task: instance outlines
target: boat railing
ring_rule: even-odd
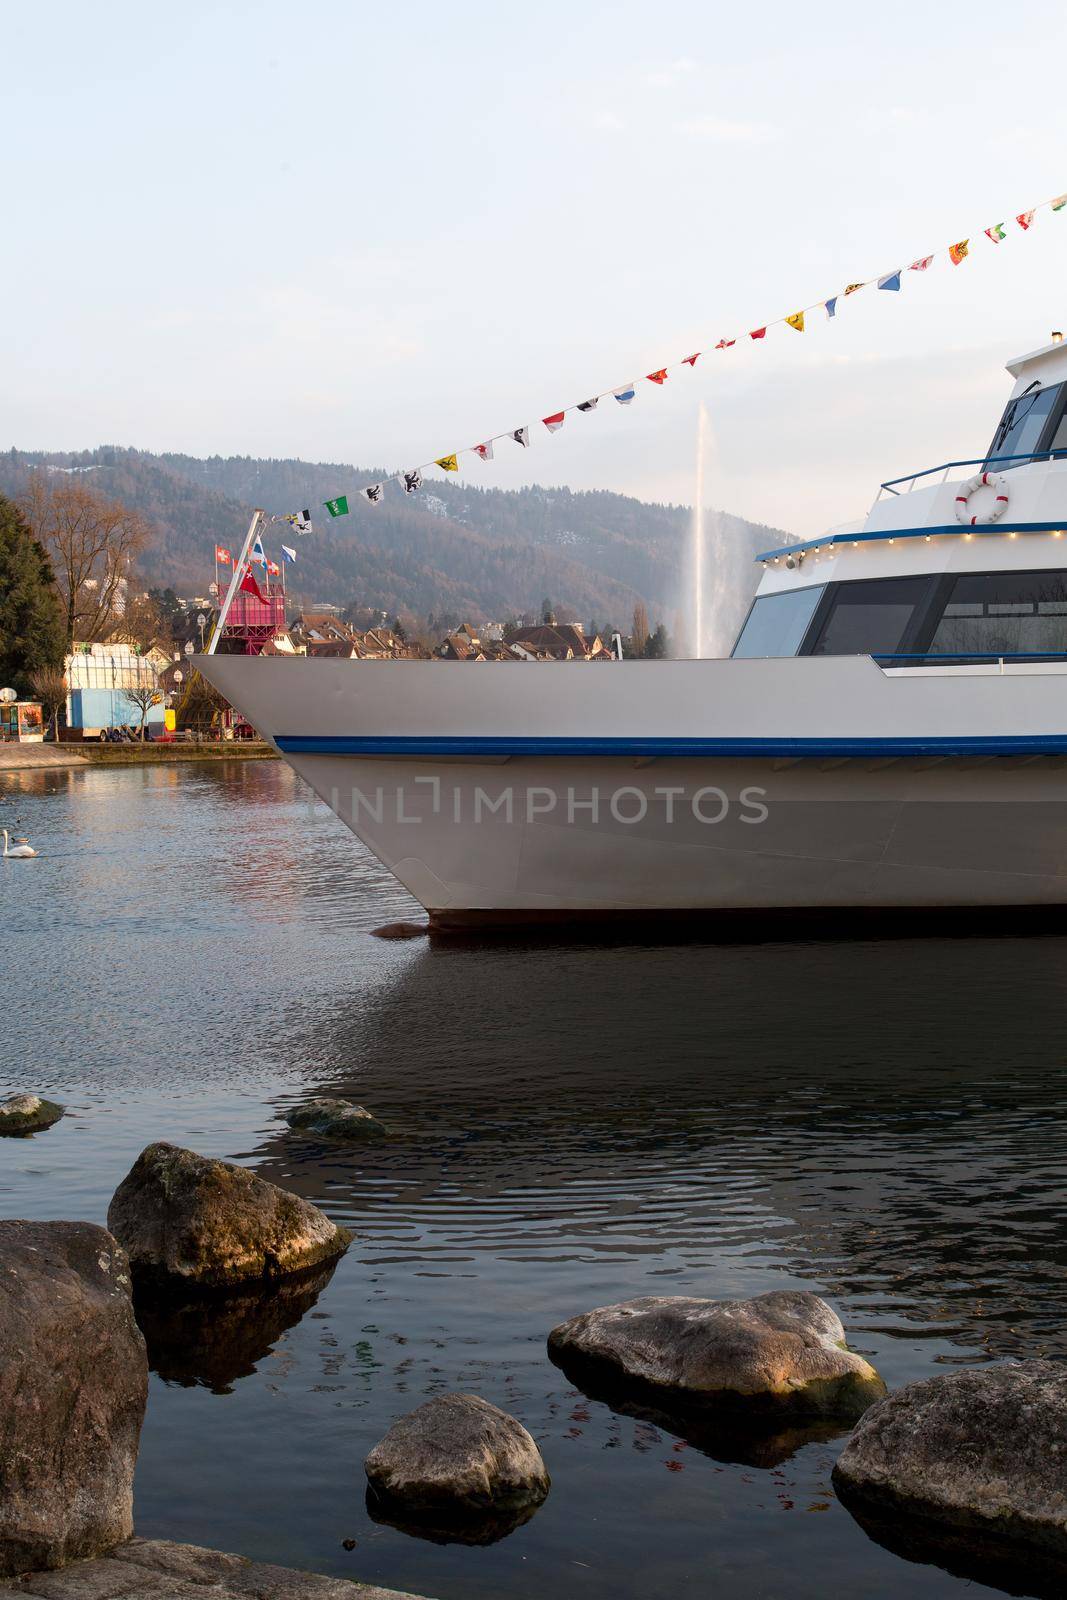
[[[1067,448],[1016,455],[985,456],[980,458],[950,462],[884,482],[880,486],[878,501],[885,494],[897,496],[903,493],[910,493],[920,481],[941,474],[940,482],[944,483],[952,470],[979,467],[986,468],[1007,463],[1016,466],[1037,462],[1067,458]]]
[[[1058,662],[1067,663],[1067,652],[1031,652],[989,654],[973,652],[878,653],[871,658],[881,667],[936,666],[952,665],[959,666],[998,666],[1002,673],[1006,665],[1033,664],[1048,662]]]

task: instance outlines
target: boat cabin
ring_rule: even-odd
[[[865,521],[832,530],[821,538],[764,553],[761,585],[732,652],[735,658],[868,654],[890,669],[962,667],[1004,669],[1006,663],[1067,664],[1067,347],[1057,335],[1052,344],[1008,364],[1016,384],[984,457],[947,463],[883,483]]]

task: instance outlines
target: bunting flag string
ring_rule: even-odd
[[[459,456],[470,453],[486,463],[494,459],[494,444],[501,439],[510,439],[526,450],[530,445],[530,423],[498,433],[480,443],[446,453],[416,467],[405,469],[385,479],[323,502],[330,520],[349,514],[351,493],[374,505],[382,502],[387,484],[396,482],[406,494],[414,494],[423,487],[423,471],[433,465],[446,473],[459,472]],[[799,310],[764,323],[748,332],[747,342],[765,341],[769,329],[781,324],[803,334],[808,312],[823,309],[827,321],[836,319],[838,303],[874,283],[879,290],[900,292],[904,272],[926,273],[938,255],[944,253],[955,267],[971,256],[971,235],[932,253],[915,258],[906,269],[899,267],[873,278],[847,283],[841,291]],[[620,405],[628,406],[636,399],[637,387],[633,381],[603,390],[582,401],[540,418],[548,433],[559,432],[569,411],[593,412],[602,398],[613,397]],[[1067,209],[1067,192],[1014,215],[1014,222],[1024,234],[1031,230],[1038,212],[1047,209],[1056,213]],[[660,388],[667,382],[671,370],[685,365],[693,370],[704,351],[700,350],[645,374],[645,380]],[[313,531],[309,509],[273,519],[287,522],[299,534]],[[982,234],[997,246],[1008,238],[1008,227],[1002,222],[981,229]],[[718,353],[735,347],[742,336],[720,337],[712,347]],[[260,546],[260,555],[252,554],[252,561],[264,561]]]

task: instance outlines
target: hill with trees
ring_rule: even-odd
[[[213,545],[238,546],[255,505],[277,516],[309,507],[315,531],[299,538],[281,521],[269,531],[267,553],[276,557],[281,541],[298,549],[298,563],[286,572],[294,610],[323,601],[361,604],[394,614],[493,618],[539,613],[546,595],[563,614],[625,627],[638,603],[671,624],[684,594],[690,512],[685,506],[651,504],[610,492],[531,487],[511,491],[429,479],[414,496],[391,484],[380,506],[369,505],[351,491],[385,473],[382,468],[245,457],[196,457],[103,447],[83,452],[10,451],[0,457],[0,493],[25,495],[33,472],[83,478],[96,491],[136,511],[153,526],[154,537],[138,557],[137,570],[145,584],[203,593],[213,574]],[[724,514],[719,522],[731,565],[754,588],[756,574],[751,559],[759,549],[788,540],[783,532]],[[327,498],[350,490],[351,515],[332,521],[322,505]]]

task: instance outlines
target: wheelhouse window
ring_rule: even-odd
[[[1059,571],[1004,572],[958,576],[954,581],[928,647],[929,653],[976,656],[1067,654],[1067,572]]]
[[[925,612],[935,580],[925,576],[914,577],[877,579],[843,583],[832,587],[829,604],[810,650],[811,654],[834,655],[890,655],[911,649],[918,623]]]
[[[732,653],[735,658],[774,657],[791,657],[797,654],[819,601],[824,593],[825,584],[759,597],[754,603]]]
[[[1054,413],[1058,415],[1063,394],[1064,386],[1060,384],[1029,390],[1009,402],[990,447],[989,456],[1006,456],[1031,455],[1042,449],[1043,436]],[[1010,468],[1011,463],[1001,463],[1003,469]],[[1050,444],[1044,444],[1045,449],[1053,448]]]

